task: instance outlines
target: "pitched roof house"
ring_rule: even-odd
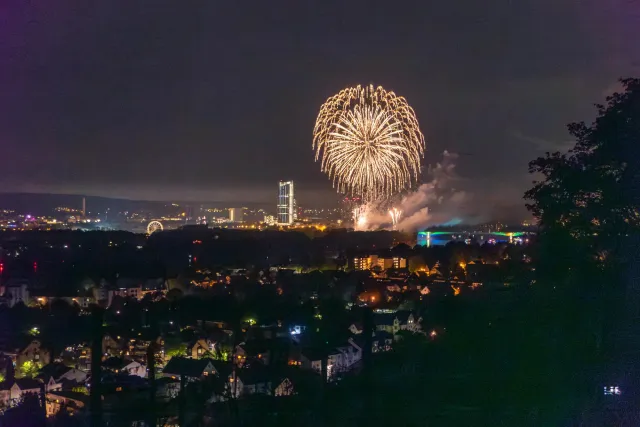
[[[10,407],[15,405],[20,402],[24,394],[31,393],[39,394],[42,390],[43,383],[41,381],[33,379],[24,378],[22,379],[7,381],[0,383],[0,407]]]
[[[178,378],[183,375],[190,381],[201,379],[209,375],[215,375],[217,372],[214,366],[212,359],[205,358],[196,360],[182,357],[173,357],[164,368],[163,372],[163,376],[173,378]]]

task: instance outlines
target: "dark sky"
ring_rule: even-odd
[[[474,195],[479,203],[501,206],[522,205],[521,194],[528,187],[527,162],[547,150],[567,147],[566,123],[593,117],[592,105],[615,87],[616,78],[640,74],[640,7],[629,0],[461,0],[457,1],[255,0],[54,0],[3,0],[0,5],[0,141],[2,145],[1,191],[41,191],[152,199],[273,201],[278,179],[295,179],[301,203],[318,204],[335,198],[330,182],[320,173],[311,149],[312,129],[319,106],[328,97],[348,85],[375,83],[406,97],[415,110],[427,140],[426,165],[438,163],[444,150],[466,154],[458,157],[459,186]]]

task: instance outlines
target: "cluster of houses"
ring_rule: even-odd
[[[363,356],[364,339],[362,325],[354,322],[350,327],[351,337],[342,342],[318,346],[304,341],[305,327],[300,325],[285,328],[253,326],[242,342],[232,346],[231,330],[222,322],[201,322],[193,327],[195,338],[182,345],[180,354],[165,352],[165,340],[161,335],[139,334],[127,338],[105,334],[102,340],[102,392],[107,406],[110,396],[131,393],[148,396],[149,382],[148,349],[153,347],[156,393],[158,401],[169,401],[177,396],[184,385],[200,381],[215,380],[220,385],[218,393],[210,398],[212,402],[261,394],[284,396],[294,394],[300,377],[310,377],[332,381],[342,376],[358,372]],[[88,403],[88,394],[91,387],[91,349],[87,342],[65,348],[60,354],[55,355],[36,337],[32,337],[24,345],[0,348],[0,410],[18,404],[27,392],[45,396],[47,415],[52,415],[63,409],[70,412],[82,411]],[[373,352],[390,350],[400,331],[421,332],[420,319],[415,313],[404,311],[379,311],[374,314]],[[27,374],[22,367],[30,364],[39,368]],[[227,350],[220,350],[224,344]]]
[[[109,307],[115,297],[142,299],[147,295],[166,294],[166,283],[161,279],[152,279],[142,282],[138,280],[123,278],[119,278],[111,284],[103,279],[98,283],[94,283],[88,279],[86,283],[80,285],[80,290],[74,295],[61,295],[49,292],[45,289],[41,290],[30,288],[28,281],[21,279],[11,279],[5,283],[0,285],[0,305],[12,307],[19,303],[27,305],[34,305],[45,306],[57,300],[61,300],[71,305],[77,305],[82,309],[88,309],[90,305],[97,303],[105,307]]]

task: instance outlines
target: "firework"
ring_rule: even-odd
[[[388,211],[391,218],[394,231],[396,229],[401,217],[402,213],[403,212],[395,207]]]
[[[403,97],[398,97],[395,93],[371,86],[348,88],[331,97],[322,105],[314,129],[313,145],[316,161],[321,160],[321,168],[333,182],[333,186],[340,192],[362,198],[366,202],[378,201],[387,199],[392,195],[410,187],[418,178],[420,171],[425,144],[415,113]]]
[[[367,225],[367,205],[362,205],[353,209],[353,215],[354,229],[360,231],[366,229]]]

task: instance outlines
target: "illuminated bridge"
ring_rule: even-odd
[[[468,244],[474,242],[481,244],[486,243],[498,243],[505,242],[519,244],[528,242],[528,236],[532,233],[521,231],[497,232],[476,232],[454,231],[419,231],[417,237],[417,244],[424,246],[434,246],[445,245],[450,242],[464,242]]]

